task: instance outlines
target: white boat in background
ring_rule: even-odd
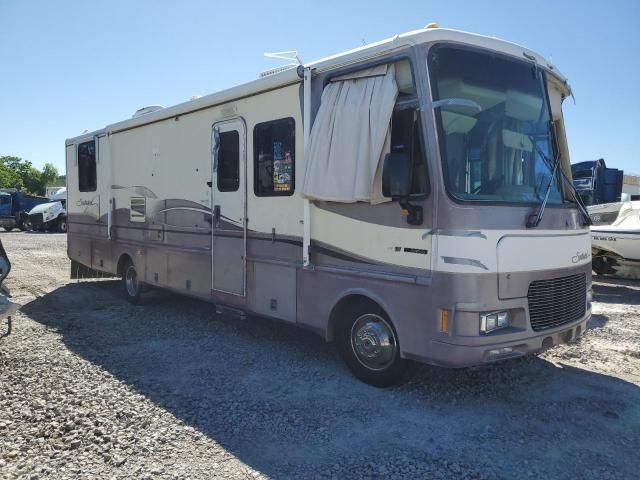
[[[637,278],[640,278],[640,201],[631,201],[622,203],[615,221],[609,225],[597,225],[591,227],[592,245],[592,260],[593,270],[598,274],[615,274]]]
[[[587,210],[594,226],[610,225],[617,219],[621,208],[626,202],[612,202],[601,204],[591,205],[587,206]]]
[[[635,197],[623,192],[621,196],[621,201],[591,205],[586,207],[590,217],[594,226],[606,225],[610,225],[615,222],[622,207],[624,205],[630,202]]]

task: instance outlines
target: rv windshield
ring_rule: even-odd
[[[429,56],[429,67],[445,182],[450,194],[458,200],[518,203],[541,203],[551,182],[548,204],[562,204],[560,173],[552,180],[554,150],[552,127],[543,71],[530,62],[514,60],[504,56],[455,46],[441,45],[431,49]]]

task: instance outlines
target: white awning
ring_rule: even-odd
[[[353,202],[362,201],[374,203],[385,201],[381,189],[382,164],[385,154],[390,151],[390,127],[393,110],[398,92],[394,65],[383,65],[333,79],[324,89],[319,110],[311,132],[302,193],[310,199],[340,202]]]

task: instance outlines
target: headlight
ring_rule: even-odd
[[[501,311],[499,312],[494,312],[482,314],[480,316],[480,331],[485,334],[490,332],[496,330],[509,326],[509,315],[507,311]]]

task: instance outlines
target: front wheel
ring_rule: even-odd
[[[139,304],[141,299],[141,292],[142,288],[136,268],[132,261],[128,261],[123,270],[122,280],[124,293],[128,301],[133,304]]]
[[[379,387],[387,387],[399,383],[403,378],[406,367],[406,361],[400,357],[400,350],[396,332],[386,313],[375,304],[368,304],[351,309],[343,320],[341,327],[338,334],[339,349],[344,360],[354,375],[366,383]]]

